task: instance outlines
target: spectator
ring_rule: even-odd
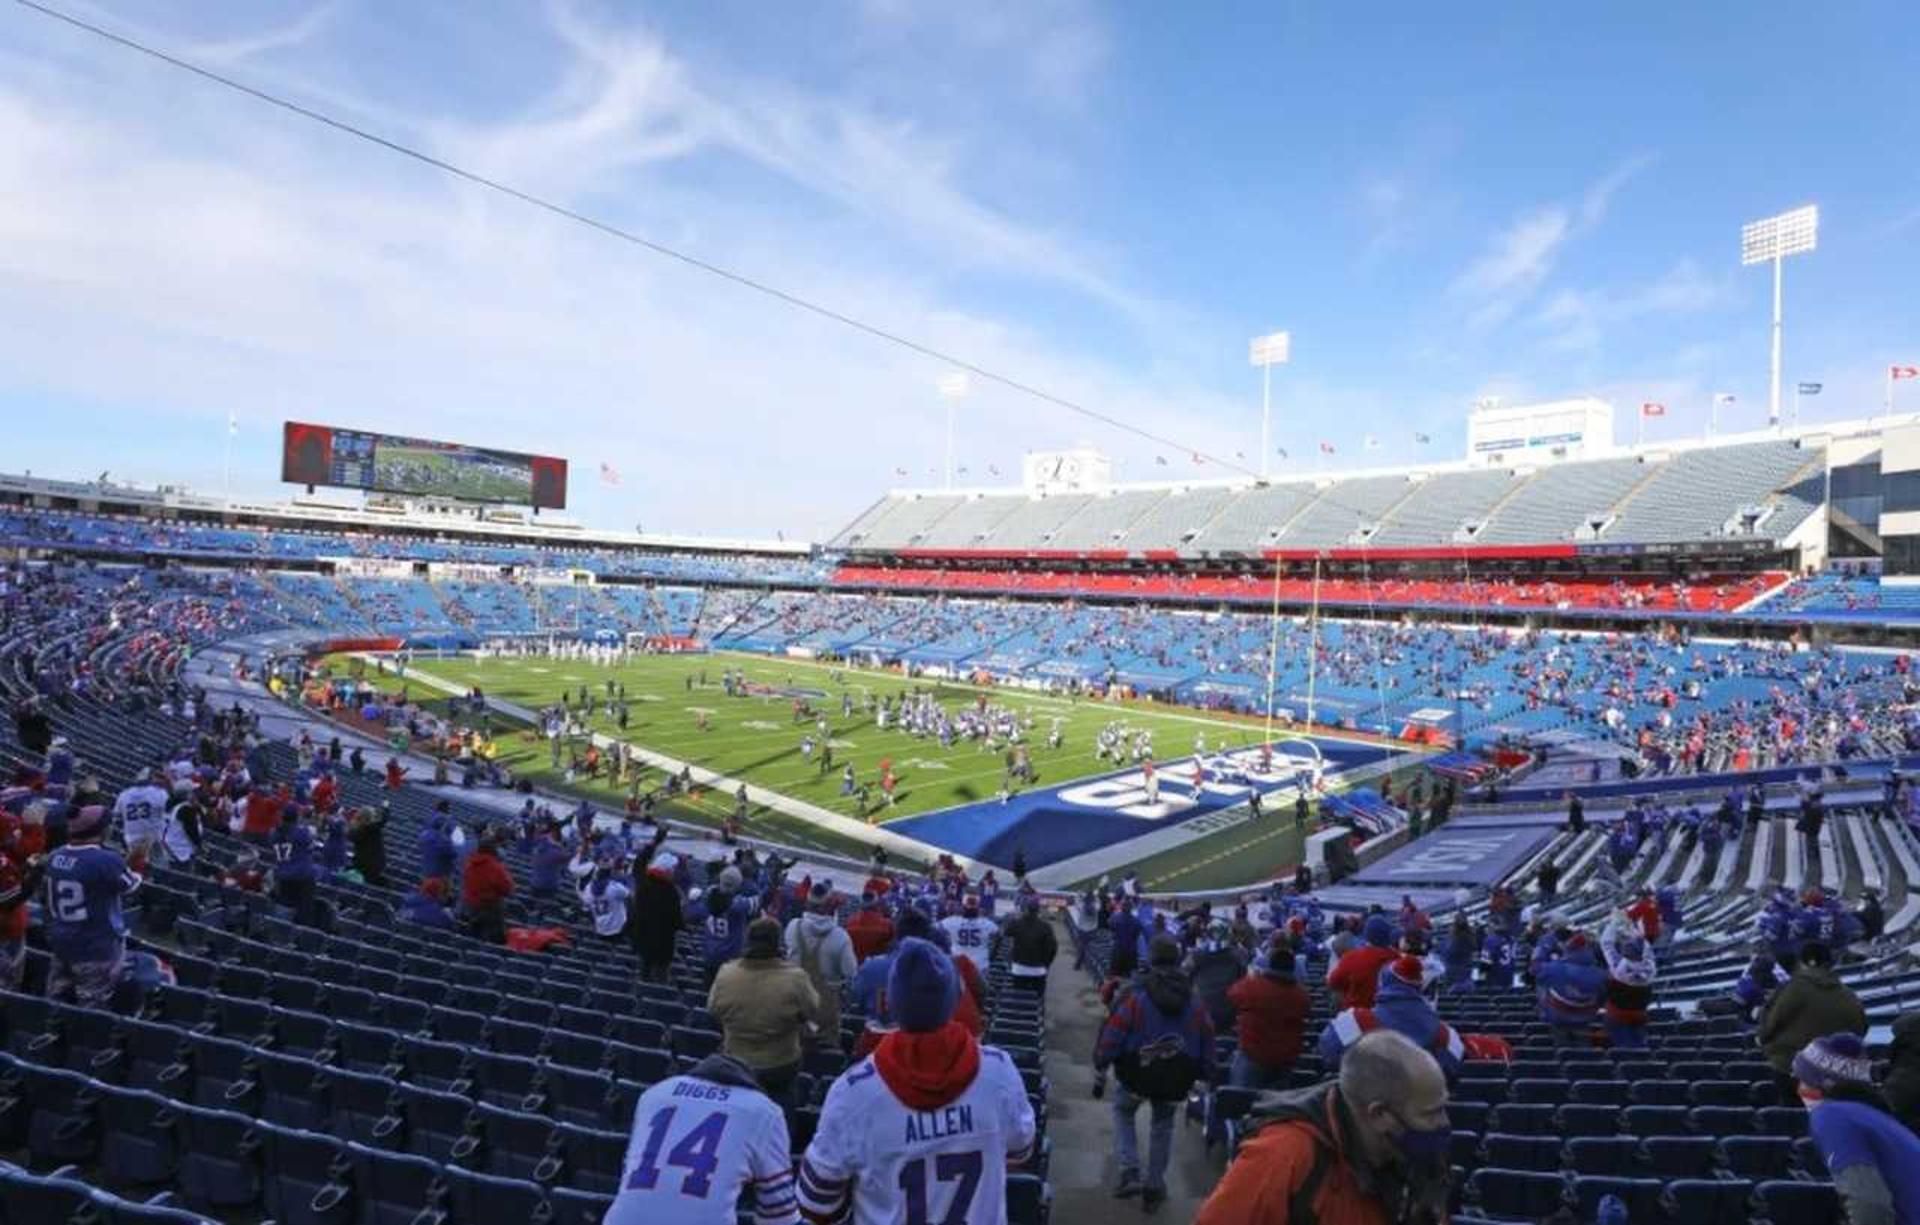
[[[1562,872],[1557,862],[1550,860],[1541,866],[1536,875],[1536,884],[1542,904],[1552,906],[1557,896],[1557,891]]]
[[[429,877],[422,880],[417,890],[402,900],[398,917],[403,921],[441,930],[453,931],[459,928],[456,919],[446,904],[447,884],[443,878]]]
[[[1792,1072],[1800,1099],[1809,1109],[1808,1131],[1822,1158],[1850,1225],[1911,1225],[1920,1220],[1920,1139],[1889,1112],[1887,1101],[1871,1084],[1871,1064],[1860,1037],[1848,1031],[1812,1040],[1792,1058]]]
[[[1584,934],[1574,934],[1567,940],[1562,956],[1536,963],[1535,978],[1543,1021],[1553,1028],[1556,1041],[1582,1043],[1586,1041],[1597,1019],[1605,994],[1606,974],[1594,961],[1592,950]]]
[[[313,830],[302,818],[302,812],[296,805],[283,808],[281,825],[272,840],[275,863],[273,871],[276,900],[289,909],[296,924],[311,926],[317,923],[316,881],[317,873],[313,856]]]
[[[498,835],[490,831],[481,837],[474,853],[469,856],[464,868],[461,900],[470,934],[489,943],[504,944],[506,940],[506,904],[516,888],[510,872],[498,856]]]
[[[57,1001],[71,996],[82,1007],[107,1008],[126,969],[125,926],[120,899],[143,883],[140,874],[118,853],[100,845],[107,828],[107,809],[101,805],[88,805],[68,817],[65,845],[48,855],[45,871],[46,891],[45,927],[48,949],[52,959],[47,988],[48,997]]]
[[[1341,1008],[1360,1008],[1373,1006],[1381,969],[1395,958],[1397,952],[1392,948],[1393,930],[1391,922],[1381,913],[1366,918],[1363,930],[1365,943],[1341,955],[1328,974],[1327,985]]]
[[[983,1046],[952,1016],[962,989],[953,960],[923,939],[903,938],[893,957],[885,993],[897,1014],[898,1030],[885,1036],[870,1058],[837,1079],[829,1090],[799,1170],[799,1202],[808,1221],[1006,1221],[1004,1191],[1008,1166],[1024,1163],[1036,1142],[1036,1122],[1019,1073],[1002,1052]],[[969,1133],[963,1141],[937,1140],[922,1131],[934,1120],[965,1120]],[[962,1198],[961,1187],[971,1188],[971,1203]]]
[[[862,963],[886,951],[894,940],[895,926],[882,907],[880,895],[870,890],[863,895],[859,910],[847,921],[846,929],[858,961]]]
[[[1911,1130],[1920,1135],[1920,1013],[1909,1013],[1897,1019],[1892,1028],[1892,1040],[1889,1052],[1889,1069],[1885,1086],[1885,1092],[1893,1112]]]
[[[1234,1029],[1234,1007],[1229,997],[1230,990],[1245,975],[1247,960],[1242,948],[1231,940],[1231,928],[1227,921],[1215,918],[1209,922],[1190,959],[1189,972],[1194,988],[1206,1009],[1217,1032]]]
[[[1778,1075],[1783,1096],[1790,1094],[1793,1060],[1803,1047],[1816,1039],[1843,1032],[1864,1035],[1868,1028],[1865,1012],[1856,996],[1833,974],[1830,950],[1815,941],[1804,946],[1792,975],[1766,1007],[1759,1020],[1756,1039]]]
[[[1644,939],[1634,936],[1605,946],[1607,969],[1606,993],[1603,1013],[1604,1023],[1611,1045],[1616,1049],[1636,1050],[1648,1047],[1645,1032],[1652,999],[1652,986],[1656,973],[1656,962]]]
[[[661,983],[670,982],[676,935],[685,925],[682,904],[674,876],[680,865],[679,857],[669,852],[659,851],[653,855],[645,872],[639,876],[630,904],[628,930],[634,950],[641,962],[642,981]]]
[[[1123,895],[1119,900],[1108,921],[1112,947],[1109,963],[1109,973],[1120,978],[1131,977],[1138,964],[1138,950],[1143,941],[1144,928],[1131,898]]]
[[[1447,988],[1452,991],[1463,991],[1470,985],[1478,944],[1473,927],[1463,909],[1456,912],[1440,950]]]
[[[0,847],[0,989],[19,991],[22,985],[27,962],[26,936],[29,924],[29,901],[37,891],[44,865],[43,856],[18,854],[18,846]]]
[[[815,882],[810,891],[806,914],[789,921],[784,935],[788,958],[803,969],[818,998],[820,1007],[813,1018],[817,1040],[834,1050],[840,1050],[840,1016],[843,994],[859,968],[850,936],[836,921],[837,906],[827,881]]]
[[[1118,1000],[1101,1029],[1093,1058],[1097,1074],[1112,1066],[1119,1083],[1112,1104],[1115,1133],[1115,1155],[1121,1172],[1116,1197],[1141,1196],[1145,1209],[1155,1211],[1166,1198],[1165,1172],[1170,1158],[1175,1114],[1196,1082],[1213,1080],[1214,1028],[1187,977],[1179,970],[1180,950],[1170,938],[1156,938],[1149,949],[1147,973]],[[1149,1152],[1143,1177],[1135,1118],[1143,1104],[1150,1107]]]
[[[1586,828],[1583,802],[1580,796],[1570,791],[1565,793],[1567,817],[1567,830],[1576,835],[1584,833]]]
[[[1755,954],[1735,986],[1733,996],[1743,1020],[1751,1024],[1756,1014],[1763,1009],[1774,992],[1786,981],[1787,977],[1778,967],[1772,954],[1764,951]]]
[[[1661,912],[1652,890],[1643,887],[1634,903],[1625,909],[1626,918],[1638,925],[1645,940],[1651,945],[1658,946],[1663,930],[1663,924]]]
[[[589,874],[579,885],[579,898],[590,917],[596,935],[611,941],[620,937],[625,931],[629,916],[629,900],[633,891],[615,856],[610,855],[594,862]]]
[[[1227,995],[1234,1009],[1238,1043],[1230,1069],[1230,1084],[1247,1088],[1265,1089],[1282,1087],[1302,1051],[1305,1019],[1310,1008],[1310,997],[1295,977],[1295,955],[1283,937],[1276,936],[1263,957],[1255,962],[1251,972],[1233,984]]]
[[[1009,949],[1009,966],[1012,983],[1034,994],[1044,995],[1050,967],[1057,954],[1057,938],[1049,921],[1040,914],[1038,896],[1024,894],[1019,898],[1019,914],[1007,924],[1005,931]]]
[[[541,826],[530,850],[529,892],[535,899],[548,899],[556,896],[565,877],[569,853],[560,840],[558,830],[552,822],[545,822]]]
[[[705,965],[709,974],[716,973],[720,966],[739,956],[743,946],[747,926],[754,916],[753,897],[742,894],[743,878],[738,866],[728,865],[722,869],[716,882],[698,902],[689,916],[703,924],[703,949]]]
[[[800,1069],[802,1033],[820,1011],[820,1000],[803,969],[781,958],[779,923],[771,917],[754,918],[744,933],[741,955],[719,967],[709,993],[707,1008],[723,1026],[723,1052],[749,1066],[769,1096],[784,1106],[791,1104],[792,1090]]]
[[[1460,1036],[1439,1018],[1434,1008],[1421,992],[1424,985],[1424,966],[1418,957],[1405,953],[1381,969],[1375,1005],[1345,1009],[1333,1018],[1322,1033],[1317,1047],[1323,1066],[1337,1069],[1347,1051],[1366,1034],[1382,1028],[1397,1031],[1432,1054],[1450,1083],[1458,1074],[1465,1052]]]
[[[353,866],[359,873],[363,882],[371,886],[382,887],[386,885],[386,854],[384,835],[389,813],[385,805],[378,807],[362,807],[356,811],[350,824],[348,835]]]
[[[445,802],[441,800],[423,824],[417,846],[421,876],[452,879],[458,850],[452,835],[452,818]]]
[[[1446,1219],[1450,1169],[1446,1079],[1434,1057],[1395,1031],[1375,1031],[1348,1048],[1336,1081],[1265,1098],[1247,1120],[1248,1132],[1238,1153],[1194,1220],[1194,1225],[1301,1225],[1305,1222],[1345,1225],[1436,1225]]]

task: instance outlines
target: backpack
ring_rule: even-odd
[[[795,937],[800,964],[821,1001],[814,1020],[828,1041],[838,1041],[840,1006],[840,987],[827,979],[821,965],[821,957],[824,951],[825,936],[810,942],[803,922]]]

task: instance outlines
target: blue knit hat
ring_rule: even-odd
[[[1840,1032],[1811,1041],[1793,1057],[1792,1072],[1796,1080],[1809,1088],[1826,1093],[1842,1082],[1872,1083],[1871,1064],[1861,1038],[1849,1032]]]
[[[900,942],[893,955],[887,982],[888,1003],[900,1028],[909,1032],[929,1032],[940,1029],[952,1016],[959,999],[960,983],[950,958],[934,944],[918,938],[908,938]]]
[[[1610,1194],[1601,1198],[1596,1207],[1595,1225],[1629,1225],[1630,1218],[1626,1204],[1619,1196]]]
[[[1362,933],[1367,943],[1379,947],[1387,947],[1392,943],[1393,927],[1389,920],[1383,915],[1373,915],[1366,920]]]

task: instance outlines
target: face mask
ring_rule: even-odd
[[[1403,1128],[1395,1143],[1406,1165],[1417,1168],[1446,1163],[1450,1153],[1451,1126],[1447,1125],[1431,1129],[1417,1129],[1410,1126],[1403,1117],[1396,1113],[1392,1116],[1401,1123]]]

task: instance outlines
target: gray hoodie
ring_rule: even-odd
[[[843,990],[856,973],[858,963],[850,937],[831,914],[810,913],[790,921],[786,928],[784,940],[787,957],[796,964],[805,965],[807,959],[803,952],[812,956],[816,967],[825,981]]]

